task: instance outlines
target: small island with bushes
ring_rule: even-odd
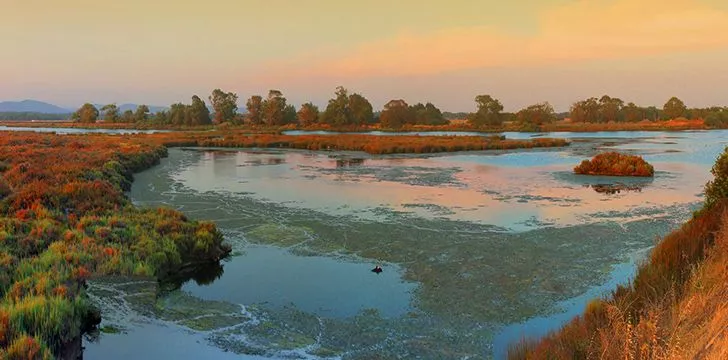
[[[654,177],[654,167],[648,163],[640,156],[621,154],[617,152],[605,152],[597,155],[590,160],[585,160],[573,169],[576,174],[589,175],[619,176]]]

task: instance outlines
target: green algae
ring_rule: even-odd
[[[214,319],[213,315],[217,316],[240,313],[240,307],[237,305],[220,301],[203,300],[192,296],[182,291],[175,291],[158,298],[155,305],[157,315],[166,320],[179,321],[184,321],[190,318],[209,316]]]
[[[119,328],[113,325],[104,325],[106,326],[102,326],[99,330],[100,332],[108,334],[116,334],[121,332],[122,330]]]
[[[267,224],[263,224],[247,232],[247,236],[254,242],[256,242],[284,247],[288,247],[300,244],[306,241],[312,231],[311,229],[303,226],[282,226],[279,224],[269,223]]]
[[[210,331],[237,325],[250,319],[240,314],[232,314],[220,315],[214,314],[212,315],[208,315],[200,316],[188,319],[179,320],[178,323],[189,328],[200,331]]]

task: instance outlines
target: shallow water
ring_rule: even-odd
[[[208,358],[219,358],[220,348],[233,353],[278,358],[325,358],[363,359],[372,357],[469,358],[502,357],[508,344],[524,336],[540,336],[582,311],[587,301],[628,280],[655,240],[681,224],[699,206],[703,184],[709,179],[709,168],[725,145],[725,131],[667,133],[655,132],[579,134],[545,134],[574,140],[569,148],[522,151],[386,156],[370,156],[364,153],[212,149],[173,149],[160,166],[137,175],[130,196],[140,206],[166,205],[182,210],[191,217],[215,221],[233,245],[235,254],[224,266],[219,278],[204,286],[190,280],[171,292],[163,292],[148,319],[171,322],[167,327],[152,327],[158,343],[178,341],[181,333],[209,348]],[[643,155],[658,171],[653,179],[576,176],[570,170],[583,159],[612,148]],[[131,323],[124,334],[103,334],[94,342],[87,341],[88,354],[115,353],[124,345],[126,355],[142,358],[165,358],[173,355],[164,348],[134,352],[128,348],[137,336],[151,331]],[[593,185],[623,183],[639,190],[610,194],[598,192]],[[126,323],[127,315],[106,315],[102,324]],[[118,295],[95,298],[102,303],[113,303]],[[368,271],[379,262],[385,271],[378,275]]]
[[[113,129],[91,128],[74,128],[52,127],[21,127],[0,125],[0,131],[27,131],[32,132],[55,133],[60,135],[73,134],[88,134],[97,133],[117,135],[132,134],[149,134],[161,132],[166,132],[169,130],[147,130],[125,129]]]

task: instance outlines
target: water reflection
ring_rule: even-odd
[[[365,159],[361,158],[353,158],[349,159],[336,159],[336,168],[349,167],[360,166],[365,164]]]
[[[173,175],[174,179],[193,190],[202,192],[223,189],[233,195],[237,194],[338,215],[347,214],[369,219],[381,219],[376,210],[383,206],[429,218],[444,218],[489,224],[516,230],[525,230],[532,227],[523,226],[534,218],[564,226],[601,221],[601,217],[592,217],[608,207],[612,211],[628,212],[638,208],[661,206],[698,201],[700,189],[709,176],[706,167],[687,163],[653,163],[658,170],[654,179],[575,175],[570,168],[582,158],[563,151],[550,157],[537,153],[513,153],[501,156],[465,155],[423,158],[332,158],[322,155],[315,156],[301,152],[255,153],[242,151],[234,153],[214,153],[203,151],[203,155],[194,165],[180,170]],[[491,162],[506,155],[512,166],[502,166]],[[603,194],[623,194],[626,189],[630,196],[604,198]],[[528,163],[540,159],[540,165],[518,166],[522,160]],[[585,186],[595,190],[591,195],[582,191]],[[411,206],[424,203],[429,206]]]
[[[632,191],[641,192],[643,187],[638,185],[629,185],[617,183],[615,184],[604,184],[584,185],[584,186],[592,189],[598,193],[609,194],[609,195],[618,194],[623,191],[627,192]]]
[[[222,277],[224,273],[224,267],[225,261],[230,261],[228,259],[218,263],[213,262],[201,264],[196,266],[188,267],[176,273],[162,279],[162,285],[165,289],[174,290],[181,288],[183,284],[187,283],[191,281],[200,286],[203,286],[211,284]]]

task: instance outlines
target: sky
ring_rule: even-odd
[[[377,110],[390,99],[403,99],[409,103],[432,102],[445,111],[473,111],[475,95],[487,93],[501,100],[508,112],[548,100],[559,111],[566,111],[573,101],[606,94],[642,105],[662,105],[669,97],[678,96],[690,106],[728,105],[728,2],[724,0],[371,0],[216,0],[196,1],[174,0],[0,0],[0,100],[34,99],[74,108],[85,102],[166,104],[189,101],[193,93],[205,98],[216,87],[239,94],[241,108],[249,96],[277,88],[296,106],[309,100],[323,107],[339,84],[368,98]]]

